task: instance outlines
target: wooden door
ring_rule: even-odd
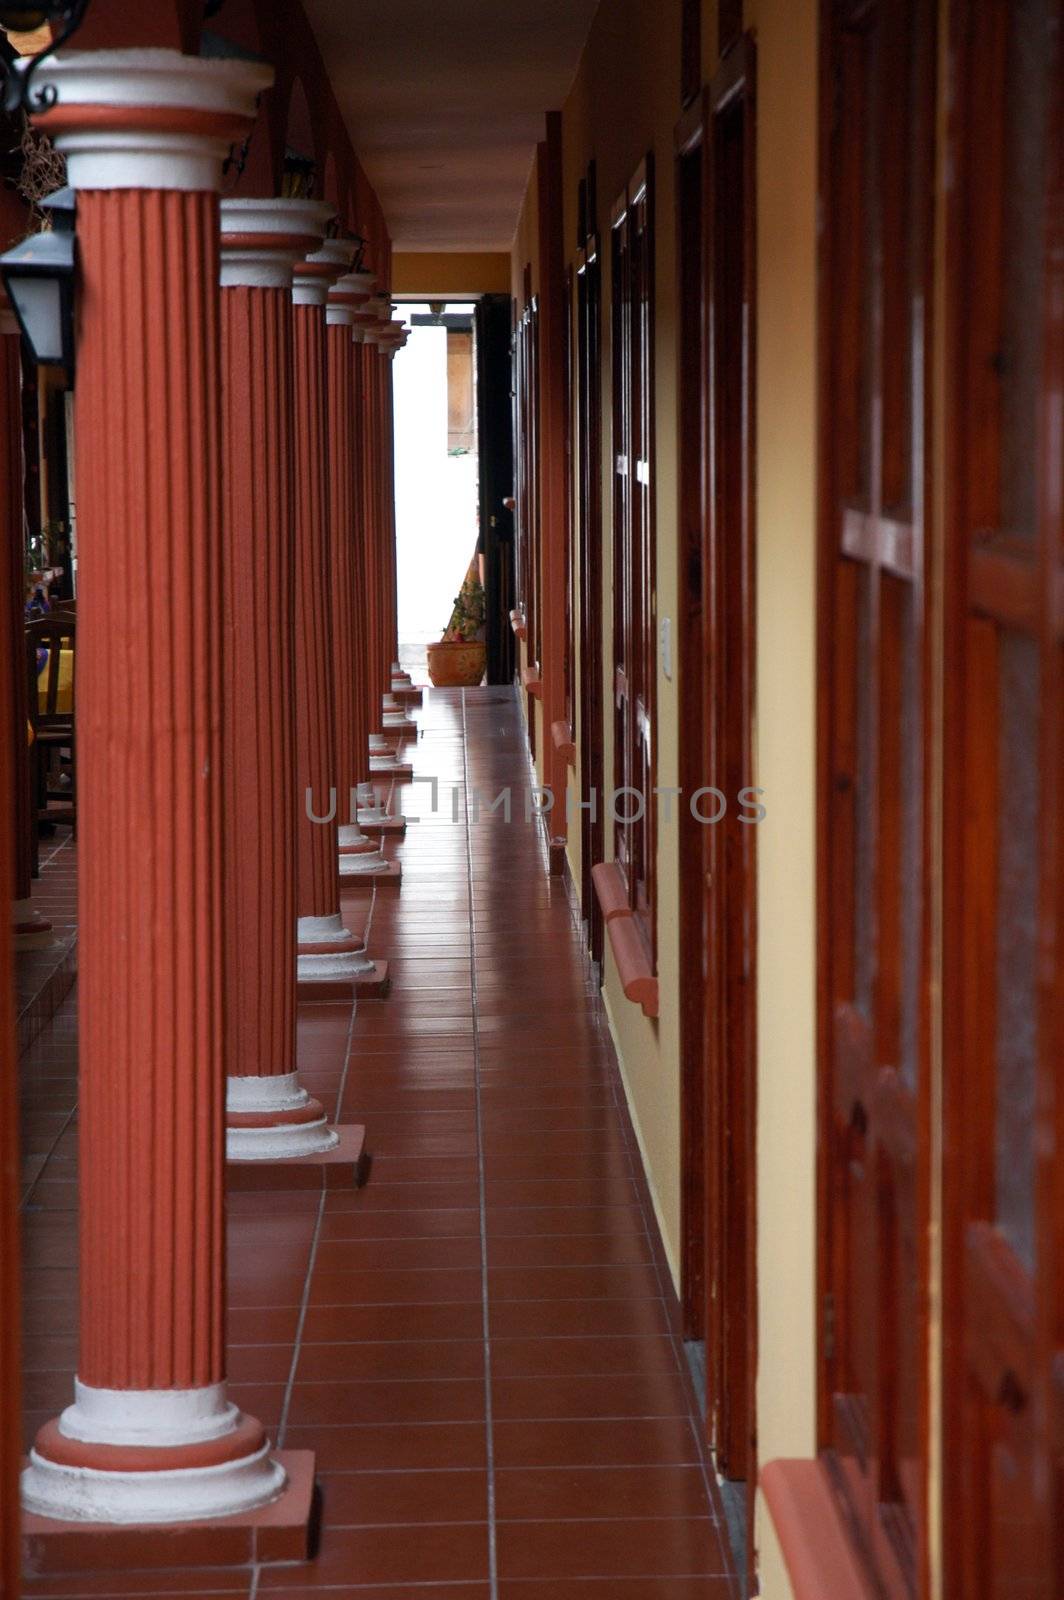
[[[820,1130],[819,1254],[822,1320],[819,1344],[819,1442],[865,1559],[884,1596],[916,1594],[924,1564],[928,1166],[927,1113],[928,834],[925,466],[936,14],[928,0],[825,0],[822,33],[821,308],[818,871]]]
[[[653,213],[651,187],[651,158],[647,156],[613,209],[611,302],[613,450],[614,454],[613,512],[614,822],[615,857],[627,884],[629,900],[652,960],[656,949],[655,895],[656,851],[654,780],[654,710],[657,664],[655,583],[656,571],[652,469],[654,440],[653,285]]]
[[[713,1263],[709,1310],[714,1431],[718,1468],[731,1479],[748,1478],[753,1458],[755,1295],[756,853],[754,742],[755,592],[754,551],[755,198],[754,111],[755,61],[751,37],[731,49],[709,87],[705,141],[705,320],[708,373],[702,615],[704,619],[702,755],[704,779],[725,794],[726,808],[717,824],[701,827],[705,942],[705,1074],[710,1100],[710,1148],[715,1152],[707,1194]]]
[[[579,735],[582,782],[581,839],[581,901],[587,916],[590,957],[602,970],[604,921],[591,878],[592,867],[605,858],[604,827],[602,596],[602,433],[600,340],[601,336],[601,263],[598,236],[590,231],[576,261],[575,416],[577,443],[576,537],[579,551]]]
[[[1062,674],[1064,670],[1064,161],[1061,150],[1061,0],[962,0],[952,12],[950,166],[954,175],[947,259],[948,390],[944,983],[945,1000],[947,1433],[945,1461],[947,1586],[957,1600],[1053,1600],[1064,1591],[1061,1459],[1064,1236],[1062,974]]]
[[[507,400],[513,383],[510,338],[511,301],[508,295],[483,295],[475,307],[476,387],[479,513],[483,537],[486,603],[487,683],[510,684],[514,671],[514,638],[509,615],[515,604],[513,550],[513,515],[504,503],[513,493],[513,449],[512,412]]]
[[[684,579],[680,648],[682,727],[681,777],[686,797],[712,784],[726,799],[722,816],[715,798],[699,805],[698,815],[719,820],[700,823],[685,805],[682,818],[682,998],[684,1077],[684,1301],[688,1335],[705,1342],[708,1431],[719,1470],[731,1479],[755,1479],[755,1163],[756,804],[753,738],[755,615],[754,535],[755,203],[754,117],[755,53],[750,37],[731,49],[705,94],[678,129],[679,249],[681,324],[681,535]]]

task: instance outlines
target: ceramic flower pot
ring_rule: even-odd
[[[486,661],[486,647],[482,641],[441,641],[427,646],[427,663],[429,676],[432,684],[437,687],[470,687],[478,685],[484,676]]]

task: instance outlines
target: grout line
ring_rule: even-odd
[[[498,1600],[498,1570],[496,1516],[496,1488],[492,1399],[492,1378],[489,1303],[487,1211],[483,1117],[480,1076],[476,933],[473,923],[474,890],[472,868],[472,842],[469,818],[468,740],[466,710],[466,694],[464,688],[461,692],[462,737],[461,746],[467,877],[470,917],[469,939],[471,1000],[473,1015],[473,1045],[481,1257],[487,1474],[488,1545],[490,1600]]]
[[[292,1358],[277,1430],[277,1449],[283,1449],[293,1389],[301,1351],[302,1337],[306,1319],[312,1282],[322,1231],[327,1192],[323,1184],[313,1231],[296,1328],[293,1338]],[[345,1045],[344,1064],[337,1096],[335,1120],[343,1097],[351,1058],[357,1001],[353,999]]]

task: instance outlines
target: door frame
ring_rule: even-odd
[[[603,731],[602,463],[602,257],[599,236],[591,226],[576,256],[574,365],[576,390],[573,414],[578,434],[578,467],[576,487],[576,514],[579,572],[579,742],[583,808],[581,812],[581,900],[587,923],[589,955],[601,972],[604,953],[604,922],[591,876],[593,866],[605,858]]]

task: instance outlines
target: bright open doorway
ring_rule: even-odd
[[[394,370],[396,514],[399,652],[401,664],[418,684],[427,681],[426,646],[442,637],[467,570],[477,551],[479,530],[478,448],[476,406],[476,366],[472,303],[434,301],[404,304],[401,309],[411,331],[407,345],[396,357]]]

